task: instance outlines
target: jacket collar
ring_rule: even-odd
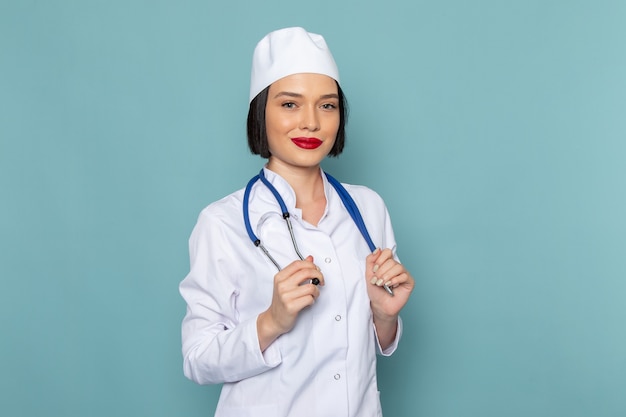
[[[301,210],[295,207],[296,201],[295,192],[288,182],[281,176],[275,172],[270,170],[265,166],[263,169],[266,179],[274,186],[282,198],[290,214],[291,214],[298,218],[301,218]],[[328,181],[324,172],[320,167],[320,174],[322,178],[327,203],[325,212],[323,217],[325,216],[334,194],[331,192],[332,186]],[[271,211],[280,212],[280,207],[276,201],[270,190],[259,181],[256,185],[265,189],[262,194],[264,200],[272,202],[276,209]]]

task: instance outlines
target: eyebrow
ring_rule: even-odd
[[[297,98],[302,98],[303,96],[302,94],[291,92],[285,91],[277,93],[273,98],[275,99],[278,98],[282,96],[285,96]],[[328,94],[322,95],[318,98],[321,99],[331,99],[329,98],[339,99],[339,98],[338,94],[334,93],[330,93],[332,94]]]

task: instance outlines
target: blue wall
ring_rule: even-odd
[[[185,309],[176,287],[188,270],[187,238],[202,207],[242,186],[264,161],[248,154],[244,133],[250,61],[254,44],[269,30],[296,24],[325,35],[336,57],[352,109],[345,154],[324,166],[343,181],[367,184],[385,197],[395,224],[400,256],[418,280],[414,296],[405,311],[406,335],[396,356],[379,362],[383,406],[388,416],[461,417],[569,416],[626,416],[626,76],[626,1],[327,1],[310,2],[276,1],[0,1],[0,414],[8,416],[208,416],[215,407],[219,387],[201,387],[183,379],[178,328]]]

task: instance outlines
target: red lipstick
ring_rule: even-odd
[[[291,139],[294,144],[301,148],[306,149],[315,149],[319,147],[323,143],[320,139],[312,137],[296,137],[298,138],[293,138]]]

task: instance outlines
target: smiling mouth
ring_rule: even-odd
[[[297,138],[293,138],[291,139],[294,144],[299,147],[303,149],[315,149],[319,147],[323,143],[320,139],[316,138],[298,137]]]

